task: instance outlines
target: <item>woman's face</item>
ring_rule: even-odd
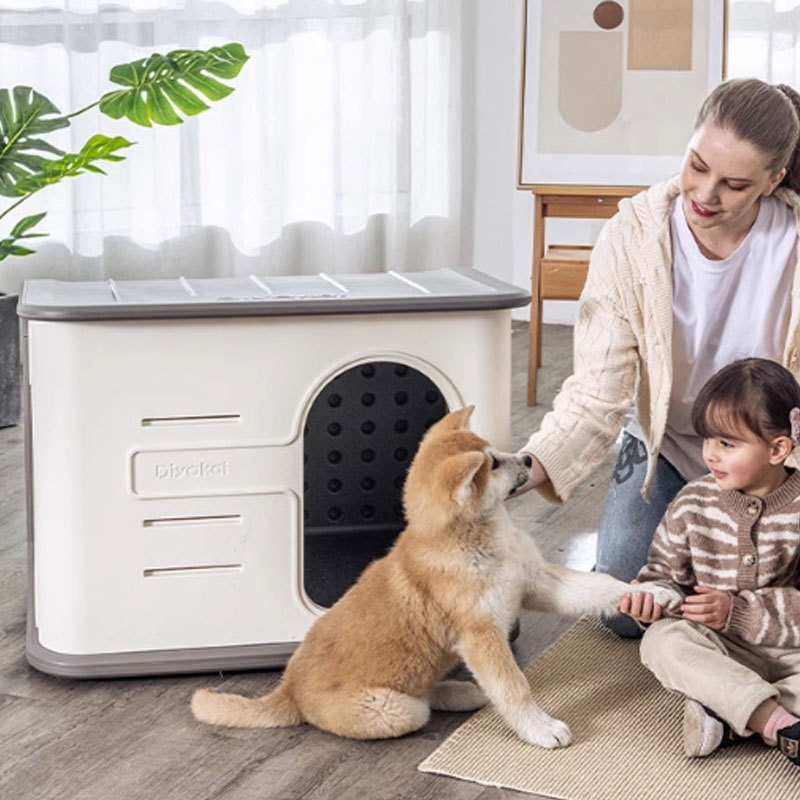
[[[769,170],[766,155],[750,143],[741,139],[735,133],[707,121],[697,129],[689,143],[680,176],[681,193],[686,219],[693,230],[735,231],[752,224],[757,214],[757,202],[760,197],[770,195],[784,177],[785,169],[775,174]]]

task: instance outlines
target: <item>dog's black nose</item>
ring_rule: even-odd
[[[532,460],[531,456],[527,455],[525,455],[522,459],[523,463],[527,468],[531,468],[532,466]]]

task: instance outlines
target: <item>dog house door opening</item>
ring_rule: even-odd
[[[329,607],[350,587],[370,562],[386,554],[405,525],[401,495],[406,473],[425,431],[449,411],[440,390],[426,375],[407,365],[384,360],[360,364],[333,378],[318,395],[309,412],[304,433],[304,530],[303,541],[304,587],[309,598],[320,606]]]

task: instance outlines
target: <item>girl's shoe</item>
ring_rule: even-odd
[[[800,767],[800,721],[791,726],[780,729],[777,733],[777,744],[780,751],[796,765]]]
[[[713,711],[694,700],[687,698],[684,705],[683,720],[683,745],[685,754],[690,757],[705,757],[719,749],[743,741],[743,738],[736,734],[726,722],[718,717]]]

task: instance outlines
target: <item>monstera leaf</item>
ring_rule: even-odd
[[[46,236],[46,233],[32,233],[31,230],[36,225],[44,218],[46,211],[38,214],[29,216],[22,219],[14,226],[8,238],[0,240],[0,262],[9,256],[31,255],[34,251],[26,247],[17,244],[16,242],[23,239],[36,238]]]
[[[27,86],[17,86],[12,90],[0,89],[0,194],[9,197],[19,197],[27,194],[27,190],[20,188],[19,182],[29,176],[38,173],[45,158],[42,153],[61,156],[63,152],[38,136],[69,126],[69,121],[49,99]]]
[[[73,177],[88,171],[103,174],[106,173],[93,162],[101,160],[114,162],[124,160],[124,156],[116,155],[117,150],[134,144],[122,137],[109,137],[98,134],[89,139],[77,154],[65,154],[62,158],[55,160],[42,159],[39,173],[24,176],[18,182],[17,187],[27,193],[35,192],[66,177]]]
[[[165,56],[154,54],[145,59],[114,67],[110,74],[111,81],[127,88],[108,93],[101,98],[100,111],[115,119],[125,117],[136,124],[149,127],[152,122],[165,125],[177,124],[183,121],[178,111],[191,116],[206,110],[209,106],[199,97],[198,92],[211,101],[221,100],[234,90],[216,78],[232,79],[237,76],[248,57],[240,44],[232,43],[205,51],[187,50],[175,50]]]

